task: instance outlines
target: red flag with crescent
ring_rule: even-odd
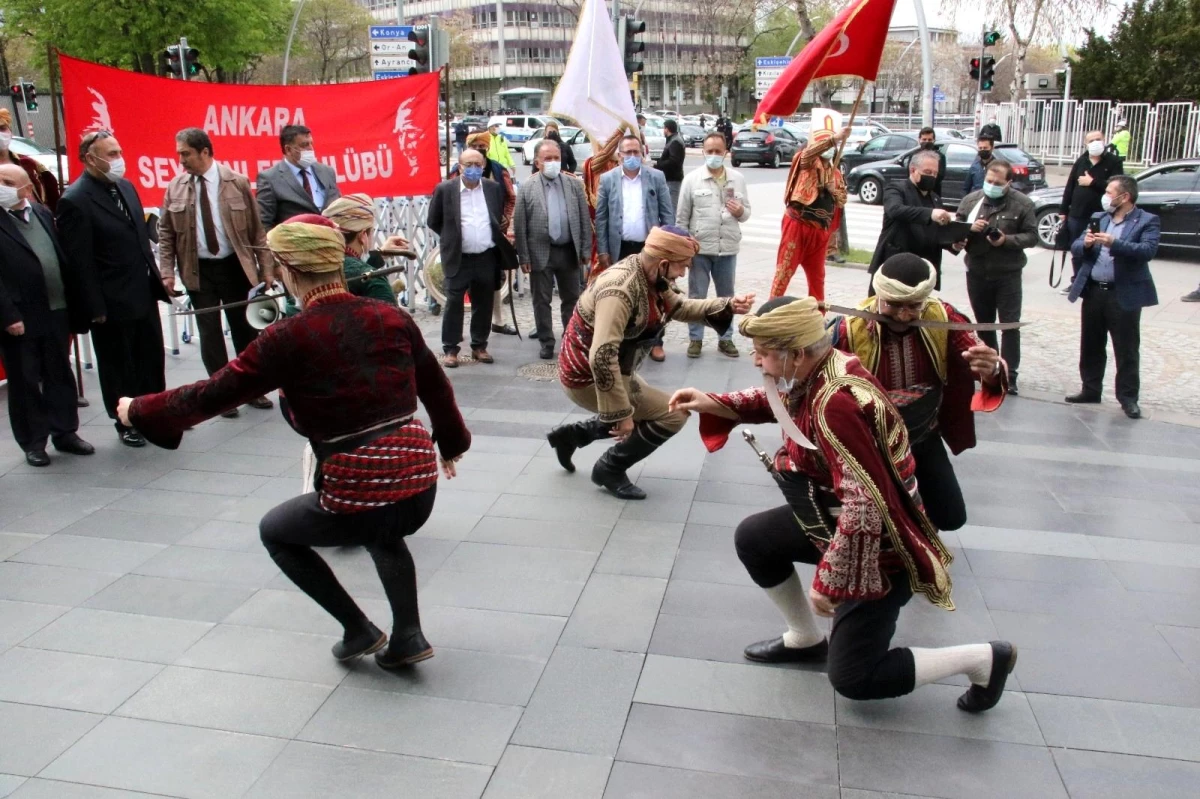
[[[755,120],[761,124],[773,116],[789,116],[795,113],[811,80],[838,75],[851,75],[872,81],[876,79],[894,6],[896,0],[854,0],[851,4],[839,14],[813,38],[774,83],[759,103]]]

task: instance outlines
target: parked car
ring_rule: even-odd
[[[847,140],[847,146],[854,145],[891,132],[890,129],[880,123],[871,121],[865,122],[857,122],[851,126],[851,133]]]
[[[877,136],[867,141],[854,145],[847,143],[839,166],[844,176],[859,165],[891,158],[909,151],[918,146],[917,134],[905,133],[889,133]]]
[[[579,128],[570,138],[563,134],[564,142],[572,149],[577,161],[580,174],[582,174],[583,165],[584,161],[592,156],[593,152],[593,145],[586,131]]]
[[[649,150],[649,156],[654,159],[660,158],[666,145],[666,135],[663,127],[664,119],[656,116],[647,116],[643,133],[646,145]]]
[[[487,127],[488,118],[483,116],[467,116],[462,119],[467,124],[470,134],[486,131]]]
[[[698,148],[703,146],[703,141],[708,132],[698,125],[685,125],[680,126],[680,134],[684,142],[686,147],[693,147]]]
[[[500,125],[500,134],[506,139],[510,149],[517,149],[527,141],[537,129],[541,128],[551,119],[547,117],[526,115],[501,115],[491,117],[488,121],[488,126],[495,124]]]
[[[532,135],[522,146],[522,160],[525,165],[532,164],[535,157],[535,149],[537,145],[545,136],[545,126],[535,131]],[[560,126],[559,131],[560,136],[566,144],[571,138],[581,129],[573,127]]]
[[[1200,159],[1186,159],[1163,163],[1132,176],[1137,180],[1139,194],[1137,206],[1159,216],[1161,221],[1161,246],[1187,249],[1191,255],[1200,254]],[[1064,189],[1059,187],[1036,190],[1028,195],[1034,201],[1037,217],[1039,242],[1043,247],[1051,248],[1062,220],[1060,213]]]
[[[914,149],[889,159],[862,164],[850,170],[846,177],[848,191],[859,196],[860,201],[869,204],[881,203],[884,185],[908,180],[908,161],[918,150]],[[971,165],[977,157],[976,146],[958,142],[939,142],[937,147],[946,157],[946,173],[943,180],[942,203],[949,208],[956,208],[963,196],[963,185]],[[997,143],[994,149],[995,155],[1013,164],[1013,186],[1019,191],[1026,193],[1046,187],[1044,165],[1015,144]]]
[[[40,145],[35,141],[29,138],[14,136],[11,141],[9,147],[10,151],[16,154],[31,157],[57,177],[63,185],[69,182],[68,171],[68,161],[66,157],[56,156],[53,150]]]
[[[730,162],[735,168],[747,162],[774,168],[789,164],[796,153],[806,145],[807,139],[799,136],[786,128],[764,128],[758,131],[745,130],[738,132],[734,139]]]

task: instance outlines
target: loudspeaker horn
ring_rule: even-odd
[[[266,296],[276,298],[271,301],[265,301],[253,303],[247,306],[245,310],[247,321],[254,329],[263,330],[284,316],[283,300],[286,296],[285,290],[277,286],[259,293],[255,296]]]

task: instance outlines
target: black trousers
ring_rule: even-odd
[[[260,536],[270,556],[289,579],[343,625],[348,637],[366,630],[368,619],[337,579],[332,570],[311,547],[364,546],[372,557],[393,613],[393,637],[402,638],[420,629],[415,565],[403,539],[420,528],[432,513],[437,485],[400,502],[356,514],[335,514],[321,509],[317,493],[308,493],[287,501],[269,511],[260,522]]]
[[[958,530],[968,521],[965,502],[947,450],[941,437],[935,431],[920,442],[910,445],[916,467],[917,486],[927,515],[938,530]]]
[[[564,331],[569,322],[582,290],[581,267],[573,244],[551,245],[549,260],[545,268],[531,272],[530,279],[535,325],[538,339],[543,343],[553,344],[555,340],[552,318],[553,287],[557,283],[560,300],[560,314]]]
[[[245,300],[252,287],[236,254],[222,259],[201,259],[199,263],[200,289],[188,291],[195,309],[212,308],[221,304]],[[211,375],[226,365],[228,361],[220,313],[208,313],[195,316],[200,338],[201,357],[207,372]],[[228,321],[235,352],[239,354],[257,337],[258,332],[247,320],[245,308],[237,308],[223,313]]]
[[[161,322],[156,303],[141,319],[113,321],[93,325],[91,333],[97,361],[99,379],[104,406],[111,419],[117,419],[116,406],[120,397],[136,397],[165,390],[165,360]]]
[[[68,355],[70,333],[67,312],[59,309],[50,313],[50,329],[41,334],[13,336],[0,329],[0,350],[8,377],[8,411],[14,439],[23,451],[44,450],[50,437],[56,440],[78,430],[77,390]]]
[[[990,278],[967,272],[967,288],[969,300],[977,322],[988,323],[997,321],[997,315],[1000,322],[1020,322],[1022,299],[1022,272],[995,278]],[[1007,330],[1001,332],[1001,345],[997,345],[997,331],[981,331],[978,336],[991,348],[999,350],[1008,367],[1010,379],[1016,379],[1020,362],[1020,330]]]
[[[1070,238],[1072,243],[1080,237],[1084,232],[1091,217],[1067,217],[1066,222]],[[1072,254],[1071,258],[1072,262],[1072,281],[1078,273],[1082,262]]]
[[[458,354],[463,336],[464,296],[469,292],[472,305],[470,326],[471,350],[487,349],[498,273],[500,269],[498,253],[494,247],[481,254],[463,254],[456,274],[452,277],[446,277],[444,282],[446,303],[442,316],[442,342],[444,352]]]
[[[1081,317],[1081,350],[1079,366],[1083,393],[1099,397],[1102,393],[1104,376],[1107,362],[1106,343],[1111,336],[1116,364],[1116,396],[1119,402],[1137,402],[1140,389],[1140,323],[1141,309],[1130,311],[1120,308],[1115,291],[1103,289],[1096,282],[1089,282],[1083,293]]]
[[[913,656],[908,648],[890,648],[900,610],[912,596],[907,574],[890,574],[891,588],[884,597],[876,600],[842,602],[836,610],[829,639],[828,678],[837,692],[849,698],[861,700],[897,697],[911,692],[915,686],[915,668]],[[784,506],[747,517],[738,526],[734,537],[737,554],[753,580],[761,587],[770,588],[780,584],[791,575],[796,562],[815,564],[820,562],[821,554],[800,529],[789,507]]]

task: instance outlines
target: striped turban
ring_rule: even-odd
[[[357,193],[340,197],[328,206],[323,213],[325,217],[333,222],[342,230],[348,232],[359,232],[371,229],[375,224],[375,217],[373,199],[365,193]]]
[[[655,259],[663,259],[673,262],[690,261],[699,250],[699,242],[682,228],[672,225],[667,226],[652,228],[646,239],[643,252]]]
[[[301,215],[275,227],[267,235],[268,243],[274,255],[281,264],[298,272],[314,274],[339,272],[343,269],[345,240],[341,232],[328,220],[313,214]]]
[[[755,315],[744,317],[739,324],[739,332],[744,336],[768,342],[776,349],[801,350],[826,338],[824,316],[815,298],[807,296],[801,299],[785,296],[770,300],[759,308]]]
[[[473,148],[480,144],[490,147],[492,138],[491,134],[486,131],[480,131],[469,136],[466,141],[467,146]]]

